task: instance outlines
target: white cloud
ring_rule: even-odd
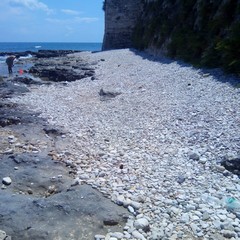
[[[11,4],[14,4],[25,7],[31,10],[41,10],[49,14],[53,12],[47,5],[37,0],[9,0],[7,1]]]
[[[73,10],[67,9],[63,9],[60,11],[66,14],[73,15],[79,15],[80,13],[80,12]]]
[[[47,22],[54,23],[60,23],[61,24],[66,23],[66,20],[59,19],[55,18],[47,18],[45,19]]]
[[[76,17],[72,19],[64,19],[50,18],[46,18],[46,21],[53,23],[62,24],[80,23],[90,23],[95,22],[99,20],[98,18],[90,17]]]
[[[66,29],[65,34],[66,37],[68,37],[74,34],[75,30],[74,28],[67,26],[64,28]]]
[[[81,24],[81,22],[86,23],[90,23],[98,21],[98,18],[90,17],[77,17],[73,20],[76,22],[80,22]]]

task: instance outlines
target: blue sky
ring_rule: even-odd
[[[104,29],[104,13],[102,9],[103,0],[0,0],[0,42],[102,42]]]

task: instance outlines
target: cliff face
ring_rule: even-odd
[[[143,0],[105,0],[104,4],[105,18],[105,31],[103,43],[103,50],[114,49],[133,47],[132,34],[140,15],[142,12]]]
[[[240,0],[141,0],[133,0],[129,1],[119,0],[106,0],[105,27],[104,49],[128,47],[134,47],[142,50],[146,50],[154,54],[163,54],[176,59],[180,59],[200,66],[221,67],[230,72],[240,74]]]

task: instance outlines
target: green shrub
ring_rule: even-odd
[[[209,1],[202,0],[198,1],[194,0],[172,0],[168,1],[160,0],[144,3],[144,10],[142,15],[138,22],[133,35],[133,40],[134,46],[142,50],[153,44],[156,48],[161,48],[164,43],[169,42],[167,47],[169,56],[173,58],[178,58],[197,65],[211,67],[220,67],[227,71],[240,75],[240,4],[238,0],[225,1],[221,0]]]

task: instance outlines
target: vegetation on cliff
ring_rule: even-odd
[[[220,67],[230,72],[240,75],[240,0],[167,0],[146,1],[144,5],[144,10],[135,28],[133,36],[134,46],[139,49],[143,49],[152,48],[161,50],[165,54],[173,58],[181,59],[199,66],[216,67]]]

